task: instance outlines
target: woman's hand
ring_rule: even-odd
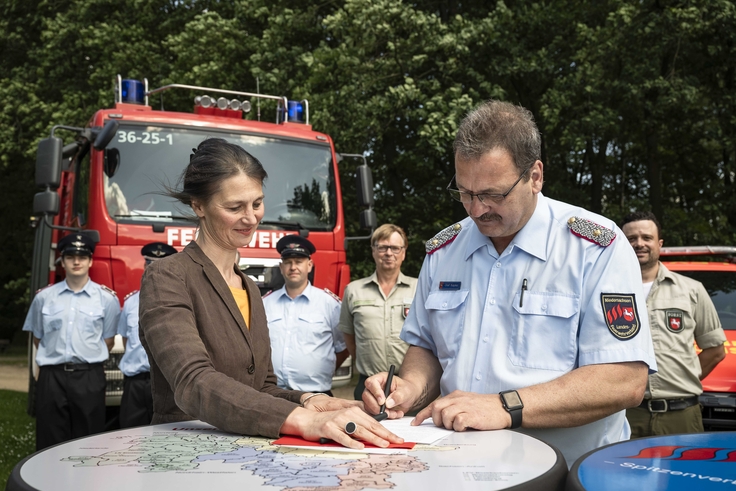
[[[310,398],[311,394],[307,394],[302,399],[309,397],[307,401],[303,403],[303,407],[309,410],[320,412],[333,411],[353,407],[357,407],[363,410],[363,403],[359,401],[348,400],[329,396],[326,394],[318,394]]]
[[[327,438],[350,448],[361,449],[365,446],[361,441],[368,442],[380,447],[386,447],[391,443],[403,443],[403,439],[392,433],[357,406],[347,408],[322,412],[297,408],[288,416],[281,429],[281,433],[301,436],[307,440],[316,441],[320,438]],[[355,432],[350,435],[346,434],[346,425],[351,422],[355,424]]]

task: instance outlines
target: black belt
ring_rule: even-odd
[[[67,372],[76,371],[88,370],[93,369],[98,367],[102,367],[103,363],[63,363],[65,364],[50,365],[46,365],[41,368],[44,368],[67,371]]]
[[[150,372],[144,372],[131,376],[124,375],[124,378],[134,380],[149,380],[150,378]]]
[[[699,399],[696,395],[688,398],[668,400],[660,399],[655,400],[653,399],[644,399],[642,403],[638,407],[647,409],[653,413],[662,413],[670,411],[679,411],[695,405],[699,403]]]

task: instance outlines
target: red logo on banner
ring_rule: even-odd
[[[659,459],[675,461],[703,461],[726,462],[736,462],[736,449],[732,449],[716,447],[697,447],[675,446],[655,446],[641,449],[637,455],[625,457],[633,459]],[[731,450],[727,453],[725,458],[716,458],[717,453],[724,450]]]

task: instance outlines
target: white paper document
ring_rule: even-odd
[[[380,423],[396,435],[402,437],[405,441],[426,444],[432,444],[443,438],[453,434],[454,430],[449,430],[435,426],[431,418],[423,421],[421,425],[415,426],[411,426],[411,421],[415,418],[407,416],[403,418],[394,420],[385,420]]]

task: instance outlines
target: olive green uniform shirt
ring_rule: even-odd
[[[697,396],[703,392],[700,380],[701,368],[694,346],[694,340],[702,350],[722,345],[726,340],[717,312],[709,295],[701,283],[685,276],[670,271],[660,262],[658,273],[647,299],[647,305],[658,372],[649,376],[649,381],[645,398],[660,399],[670,399]]]
[[[339,328],[343,333],[354,336],[356,348],[356,368],[359,373],[368,376],[387,370],[393,363],[398,371],[409,345],[400,339],[399,335],[415,294],[417,279],[400,273],[396,284],[388,296],[382,292],[375,272],[371,276],[351,282],[345,289],[341,308]]]

